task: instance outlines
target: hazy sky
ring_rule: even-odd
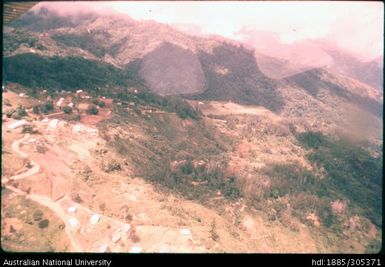
[[[194,30],[206,34],[216,34],[235,39],[242,40],[242,35],[237,34],[241,29],[248,28],[274,32],[278,34],[282,42],[289,43],[310,38],[327,38],[350,51],[363,57],[370,58],[383,54],[383,24],[384,18],[382,2],[328,2],[304,2],[300,1],[294,2],[257,2],[227,2],[204,2],[200,1],[194,2],[138,2],[89,2],[51,3],[47,5],[59,7],[62,12],[90,9],[126,13],[135,19],[148,20],[152,19],[163,23],[185,25],[195,25]]]

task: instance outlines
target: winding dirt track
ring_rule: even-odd
[[[11,179],[16,180],[24,179],[25,178],[32,176],[36,174],[40,171],[40,167],[37,163],[32,160],[31,159],[30,163],[32,167],[25,172],[18,175],[12,176]],[[27,133],[24,137],[18,140],[13,142],[11,146],[13,151],[17,153],[21,158],[23,158],[27,159],[28,157],[28,155],[24,152],[20,150],[20,143],[21,143],[28,139],[30,135],[28,134]]]
[[[29,199],[38,203],[50,209],[66,224],[65,231],[72,245],[73,251],[79,252],[83,252],[83,250],[77,243],[73,235],[70,230],[70,226],[69,226],[67,216],[62,209],[59,204],[53,201],[49,198],[45,196],[37,194],[31,194],[27,195],[24,191],[18,189],[12,186],[4,184],[9,180],[18,180],[22,179],[27,178],[36,174],[40,171],[40,166],[35,162],[31,160],[32,167],[25,172],[21,174],[11,177],[3,182],[3,186],[4,187],[14,192],[19,195],[24,196]],[[22,138],[13,142],[11,146],[13,151],[23,158],[28,158],[28,154],[20,150],[20,144],[29,138],[31,135],[27,134]]]
[[[44,195],[25,192],[11,185],[9,182],[13,180],[19,180],[27,178],[36,174],[41,170],[41,166],[37,163],[31,160],[28,154],[20,150],[20,144],[28,139],[31,135],[27,134],[20,139],[13,142],[11,146],[13,151],[21,157],[30,160],[32,167],[23,173],[11,177],[8,179],[2,176],[2,187],[10,190],[17,194],[48,208],[58,216],[62,220],[65,225],[65,232],[70,241],[72,252],[89,252],[89,249],[93,250],[97,244],[108,244],[111,250],[116,249],[120,251],[119,245],[115,244],[110,238],[110,234],[107,233],[102,236],[90,244],[84,244],[80,241],[85,238],[81,236],[81,234],[69,224],[70,219],[73,218],[73,214],[68,214],[60,203],[60,201],[64,198],[72,202],[69,194],[64,195],[63,197],[55,201]],[[167,231],[171,231],[169,237],[166,239],[171,239],[178,244],[178,248],[186,242],[187,238],[179,236],[179,231],[167,229],[163,227],[156,227],[149,225],[143,225],[135,227],[139,232],[147,232],[146,242],[142,243],[148,249],[157,251],[157,244],[161,244]],[[115,232],[127,227],[130,229],[134,229],[131,224],[126,223],[112,217],[101,214],[99,214],[101,219],[107,220],[115,225],[111,228],[111,232]],[[96,213],[87,207],[78,203],[76,203],[77,208],[86,212],[90,215]],[[172,248],[162,248],[162,250],[169,250]]]

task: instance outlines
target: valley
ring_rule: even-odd
[[[86,13],[65,17],[43,8],[35,12],[31,11],[5,27],[4,74],[2,97],[2,193],[1,248],[8,252],[189,253],[377,253],[381,247],[382,231],[382,190],[383,92],[370,85],[326,68],[313,68],[282,77],[267,75],[254,51],[233,40],[219,37],[201,37],[180,32],[170,26],[152,21],[138,21],[128,17]]]

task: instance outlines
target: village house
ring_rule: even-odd
[[[57,108],[58,106],[60,110],[61,109],[64,99],[65,98],[60,98],[56,104]]]

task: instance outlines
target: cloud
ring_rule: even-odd
[[[43,2],[40,6],[48,6],[63,14],[82,11],[92,11],[106,13],[114,12],[127,14],[136,20],[152,20],[177,26],[181,29],[188,32],[193,29],[194,33],[215,34],[240,40],[244,37],[238,33],[246,28],[273,32],[277,34],[282,42],[288,44],[307,39],[327,38],[351,52],[366,58],[375,57],[383,54],[383,24],[384,18],[382,2],[336,2],[328,1],[320,2],[312,1],[280,2],[258,1],[254,2],[244,1],[225,2],[185,1],[181,2],[175,1],[167,2],[161,1],[155,2],[147,1],[115,2],[57,2],[51,3]]]
[[[58,15],[64,16],[76,13],[81,13],[92,12],[104,14],[109,13],[116,13],[115,9],[111,6],[109,2],[95,2],[87,1],[89,2],[83,1],[69,1],[65,2],[61,1],[57,1],[53,2],[40,2],[30,10],[37,11],[44,7],[50,10],[54,10]]]

